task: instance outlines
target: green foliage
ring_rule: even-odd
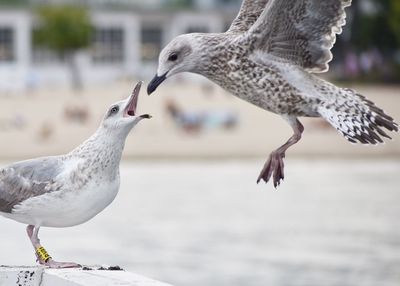
[[[90,43],[90,39],[92,28],[87,10],[81,7],[75,6],[60,6],[42,6],[37,9],[37,14],[39,18],[39,26],[37,30],[36,29],[33,36],[35,44],[46,46],[55,51],[61,54],[72,52],[82,48],[88,47]]]
[[[29,4],[29,0],[0,0],[0,6],[18,6],[27,5]]]
[[[400,6],[400,0],[371,0],[377,8],[376,13],[370,14],[365,14],[361,13],[360,2],[365,0],[354,0],[353,3],[352,8],[354,19],[352,25],[352,30],[351,45],[359,51],[362,51],[372,47],[378,47],[382,51],[391,52],[397,46],[397,42],[400,41],[400,11],[398,10]]]
[[[398,46],[400,46],[400,1],[398,0],[390,0],[390,5],[389,16],[388,18],[389,24],[396,38]]]

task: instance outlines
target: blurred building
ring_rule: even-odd
[[[31,5],[48,3],[56,5],[62,3],[76,3],[89,8],[94,30],[90,49],[80,52],[78,62],[86,83],[107,82],[131,76],[144,77],[152,75],[156,67],[157,56],[161,48],[175,36],[183,33],[194,32],[222,32],[227,28],[237,13],[241,0],[148,0],[144,1],[134,0],[97,0],[67,1],[63,0],[47,1],[32,0],[28,1],[6,1],[2,0],[0,10],[0,76],[2,80],[0,84],[0,89],[23,89],[28,87],[52,84],[67,84],[70,76],[66,68],[66,62],[52,51],[33,45],[32,36],[37,21]]]

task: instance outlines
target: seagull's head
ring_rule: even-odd
[[[168,78],[178,73],[185,72],[195,72],[200,65],[202,51],[201,38],[202,40],[201,34],[196,34],[187,34],[181,35],[173,39],[160,53],[159,58],[157,74],[149,84],[147,90],[149,95],[155,91],[160,84]]]
[[[106,113],[102,122],[102,127],[106,129],[112,131],[121,131],[127,135],[132,128],[140,121],[143,119],[148,119],[152,117],[149,114],[137,115],[137,104],[142,82],[140,81],[135,87],[131,95],[127,99],[118,102],[111,105]]]

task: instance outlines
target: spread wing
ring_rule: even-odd
[[[63,171],[63,160],[59,157],[45,157],[36,159],[19,162],[0,170],[0,212],[12,213],[11,212],[14,206],[29,198],[41,195],[50,192],[58,190],[61,186],[54,182],[54,178]]]
[[[249,30],[253,24],[254,24],[265,8],[266,4],[269,0],[243,0],[239,13],[231,25],[227,32],[236,33],[243,33]]]
[[[345,25],[345,7],[350,6],[352,0],[270,0],[267,4],[265,9],[256,22],[249,31],[248,37],[255,37],[255,48],[278,58],[282,60],[293,63],[302,67],[310,72],[325,72],[329,68],[328,64],[332,58],[330,50],[333,46],[336,40],[336,34],[342,33],[342,26]]]

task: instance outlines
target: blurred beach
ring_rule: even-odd
[[[195,82],[180,80],[164,84],[156,94],[149,97],[143,89],[139,99],[138,113],[150,113],[154,117],[150,120],[141,122],[128,138],[124,154],[125,158],[144,159],[160,159],[164,158],[187,159],[254,158],[264,157],[266,159],[269,153],[288,139],[293,134],[290,126],[278,116],[265,111],[234,97],[211,83],[205,81]],[[0,95],[0,159],[21,159],[39,156],[62,154],[70,151],[90,136],[97,128],[108,107],[113,103],[129,96],[137,79],[111,85],[87,88],[77,94],[70,90],[56,87],[9,95]],[[300,118],[306,129],[301,141],[288,151],[288,157],[299,156],[316,157],[320,156],[337,157],[392,157],[400,158],[400,134],[390,134],[394,139],[378,146],[352,145],[322,119]],[[236,125],[231,128],[221,129],[205,126],[196,132],[186,132],[168,113],[167,106],[172,100],[187,113],[206,112],[211,115],[226,111],[236,115]],[[400,120],[400,86],[366,85],[353,86],[346,84],[345,86],[353,88],[373,101],[395,119]]]
[[[286,180],[276,192],[270,184],[256,184],[256,178],[269,153],[291,135],[291,129],[282,119],[238,99],[205,81],[193,82],[179,80],[165,85],[158,94],[149,97],[142,91],[139,101],[138,114],[151,113],[154,117],[139,124],[128,137],[121,167],[121,190],[114,203],[94,219],[82,225],[66,229],[42,229],[40,234],[43,244],[56,259],[82,263],[119,265],[125,269],[176,285],[209,286],[337,286],[397,286],[400,282],[400,229],[398,221],[400,214],[400,136],[394,133],[393,140],[378,146],[351,145],[335,130],[319,119],[302,118],[306,129],[303,139],[286,154]],[[135,81],[116,83],[110,86],[90,87],[76,94],[67,89],[42,89],[0,98],[1,118],[3,123],[1,131],[0,156],[4,166],[13,161],[68,152],[87,138],[95,131],[109,105],[130,95]],[[0,219],[2,252],[0,264],[32,265],[35,258],[25,231],[25,226],[6,219]],[[400,118],[400,87],[396,86],[351,86],[374,101],[396,119]],[[200,123],[201,114],[211,117],[222,112],[235,114],[235,125],[227,127]],[[177,106],[195,128],[187,128],[169,112],[172,103]]]
[[[100,264],[119,265],[125,269],[176,285],[209,286],[376,286],[397,286],[400,282],[400,229],[398,221],[400,214],[400,137],[395,133],[392,140],[378,146],[351,145],[336,131],[319,119],[302,118],[306,129],[304,138],[286,154],[286,180],[277,192],[270,184],[256,184],[256,178],[269,153],[291,135],[291,130],[282,119],[235,98],[209,83],[172,82],[163,87],[162,92],[149,97],[142,91],[137,114],[151,113],[154,117],[139,124],[128,137],[121,169],[121,190],[114,203],[94,219],[82,225],[65,229],[41,229],[40,236],[43,243],[55,259],[78,262],[87,265]],[[129,96],[135,80],[106,87],[91,88],[77,94],[58,88],[0,97],[2,123],[0,149],[1,167],[13,161],[68,152],[95,132],[109,104]],[[0,219],[1,265],[33,265],[35,258],[25,231],[25,226],[6,219]],[[173,102],[188,114],[218,114],[224,110],[235,115],[236,123],[228,128],[205,125],[194,129],[186,129],[169,114],[168,107]],[[400,88],[396,86],[362,86],[352,86],[374,101],[396,119],[400,118]]]

